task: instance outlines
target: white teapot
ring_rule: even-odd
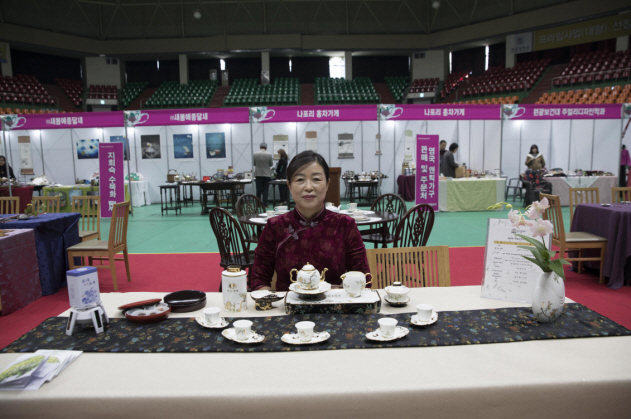
[[[400,302],[405,302],[409,299],[408,295],[411,290],[400,282],[392,282],[394,283],[390,286],[384,288],[387,293],[389,301]]]
[[[325,209],[326,209],[333,212],[339,213],[340,209],[340,207],[337,207],[332,204],[334,203],[329,202],[327,203],[326,204]]]
[[[356,271],[351,271],[339,276],[343,281],[343,286],[348,295],[353,298],[359,298],[367,285],[372,283],[372,273],[366,273],[366,274]],[[367,274],[371,276],[371,280],[367,283],[366,279]]]
[[[311,290],[318,289],[321,282],[324,282],[325,271],[329,270],[325,267],[321,274],[314,266],[307,262],[299,272],[297,269],[292,269],[290,272],[290,282],[297,282],[298,286],[305,290]],[[292,279],[293,272],[297,272],[296,279]]]

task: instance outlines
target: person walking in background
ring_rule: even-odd
[[[287,174],[288,156],[286,152],[283,148],[280,148],[278,152],[280,158],[277,165],[276,170],[276,179],[287,179]],[[284,184],[279,185],[279,190],[281,202],[280,206],[281,205],[288,205],[288,186]]]
[[[545,168],[546,164],[543,155],[539,151],[537,145],[533,144],[530,149],[530,151],[525,162],[525,164],[528,168],[532,170],[541,170]]]
[[[439,164],[442,164],[442,160],[447,151],[447,143],[445,140],[441,140],[440,143],[440,160]]]
[[[622,145],[621,156],[620,168],[619,183],[619,187],[627,187],[627,179],[626,175],[627,167],[631,167],[631,158],[629,152],[626,148],[626,145]]]
[[[253,156],[254,173],[256,185],[256,195],[263,203],[267,208],[268,202],[268,196],[269,184],[271,177],[271,168],[273,165],[273,158],[271,153],[267,152],[267,144],[263,142],[260,145],[260,150],[254,153]]]
[[[455,161],[454,155],[458,149],[458,143],[452,143],[449,147],[449,152],[448,150],[442,158],[440,168],[440,172],[446,177],[456,178],[456,170],[459,166]]]

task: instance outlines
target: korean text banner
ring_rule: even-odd
[[[47,129],[91,128],[119,127],[123,126],[123,111],[115,111],[113,112],[95,112],[44,114],[34,114],[20,115],[11,129],[16,130]]]
[[[101,218],[111,218],[113,205],[125,201],[124,180],[123,151],[123,143],[117,142],[112,143],[99,143],[99,183],[100,181],[99,191],[101,199]]]
[[[593,104],[589,105],[503,105],[503,119],[508,120],[516,119],[519,120],[537,120],[560,119],[621,119],[622,104]]]
[[[573,45],[589,43],[602,40],[626,36],[631,34],[631,16],[627,13],[613,16],[547,29],[536,31],[534,35],[534,51],[556,48]]]
[[[436,211],[438,211],[438,201],[439,163],[440,159],[439,142],[439,135],[417,135],[416,178],[416,188],[415,192],[416,200],[416,204],[428,204]]]
[[[161,126],[184,125],[222,124],[227,123],[248,123],[248,108],[203,108],[199,109],[173,109],[136,111],[126,111],[125,123],[129,126]]]
[[[404,105],[400,104],[394,105],[383,105],[378,106],[379,120],[499,120],[501,115],[500,105]]]
[[[297,106],[267,107],[263,106],[250,108],[250,121],[254,123],[285,122],[343,121],[372,121],[376,120],[377,109],[376,105],[342,105],[340,106]]]

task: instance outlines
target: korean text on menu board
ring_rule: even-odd
[[[428,204],[437,211],[438,209],[438,196],[439,154],[439,135],[417,135],[416,160],[416,204]]]
[[[113,206],[125,200],[124,183],[123,148],[123,143],[99,143],[99,173],[101,204],[101,217],[110,218],[112,214]]]

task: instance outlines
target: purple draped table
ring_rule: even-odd
[[[0,299],[2,306],[2,316],[16,311],[30,304],[42,296],[37,259],[35,241],[35,234],[33,229],[21,229],[9,231],[3,230],[9,235],[0,237]]]
[[[34,187],[32,186],[27,186],[23,187],[11,187],[11,195],[14,197],[19,197],[20,199],[19,213],[24,213],[27,205],[32,202]],[[4,186],[0,188],[0,196],[5,197],[10,197],[9,188]]]
[[[579,204],[576,208],[570,230],[590,233],[604,238],[608,240],[603,270],[603,275],[609,278],[608,287],[618,289],[623,286],[625,279],[625,266],[631,255],[631,204],[614,204],[610,206],[603,206],[599,204]]]
[[[398,193],[404,200],[409,202],[415,200],[415,176],[413,175],[405,176],[407,175],[400,175],[397,180],[398,188]]]

